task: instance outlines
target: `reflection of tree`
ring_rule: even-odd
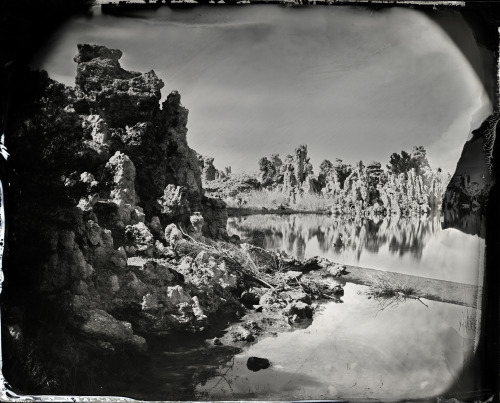
[[[436,216],[407,218],[397,217],[387,217],[370,219],[357,217],[343,217],[308,214],[296,214],[292,215],[259,215],[229,218],[228,229],[230,233],[236,233],[244,238],[251,236],[252,231],[259,230],[266,232],[265,247],[273,250],[282,249],[300,258],[304,257],[307,242],[316,238],[320,251],[324,254],[330,253],[339,254],[347,250],[353,251],[359,260],[363,249],[377,254],[382,246],[387,245],[390,252],[402,256],[410,254],[416,259],[421,259],[424,246],[432,234],[441,230],[440,218]]]

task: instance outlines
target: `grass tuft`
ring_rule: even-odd
[[[403,280],[393,273],[386,273],[382,274],[379,274],[372,277],[372,282],[368,290],[365,294],[372,298],[379,301],[380,308],[382,310],[390,306],[394,306],[409,299],[417,300],[426,306],[420,299],[418,295],[419,291],[414,287],[404,280]]]

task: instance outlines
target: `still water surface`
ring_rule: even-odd
[[[425,301],[428,308],[418,301],[413,300],[382,310],[379,302],[368,298],[364,293],[366,287],[347,283],[342,303],[328,303],[316,314],[310,327],[267,338],[257,343],[220,366],[218,375],[197,386],[196,390],[198,398],[217,399],[258,399],[275,400],[326,399],[345,398],[349,399],[372,398],[387,400],[430,397],[443,393],[450,387],[473,352],[474,342],[475,310],[444,303]],[[245,364],[250,356],[264,357],[270,360],[271,367],[253,373]]]
[[[237,217],[230,217],[228,221],[228,232],[247,239],[255,231],[263,231],[265,235],[264,245],[267,250],[283,250],[300,258],[315,256],[321,256],[339,263],[407,274],[477,285],[482,273],[484,250],[484,240],[477,235],[471,235],[454,228],[442,229],[443,218],[439,216],[412,218],[385,217],[377,220],[361,219],[351,219],[326,215],[308,214],[276,215],[271,214]]]
[[[479,310],[440,302],[411,300],[387,306],[387,301],[370,299],[366,294],[368,287],[347,283],[341,303],[327,302],[316,311],[311,326],[293,328],[276,336],[269,336],[240,348],[227,345],[214,347],[212,342],[180,340],[175,347],[169,342],[150,346],[151,368],[142,374],[141,382],[121,384],[121,395],[151,400],[231,400],[366,399],[390,400],[424,398],[441,394],[453,385],[466,363],[472,358],[477,337]],[[272,250],[283,249],[299,258],[318,255],[343,263],[440,279],[476,284],[480,279],[480,267],[484,243],[476,234],[475,221],[469,217],[461,229],[467,229],[468,234],[443,224],[440,217],[414,219],[346,220],[329,216],[296,214],[292,215],[260,215],[228,218],[228,232],[249,238],[254,231],[264,231],[265,247]],[[247,359],[254,356],[268,359],[272,363],[269,368],[254,372],[247,368]],[[225,332],[221,328],[217,337]]]
[[[387,301],[370,299],[366,294],[367,287],[347,283],[342,303],[327,303],[316,313],[310,327],[267,338],[253,345],[219,367],[218,375],[198,385],[196,391],[198,398],[217,399],[284,399],[288,400],[309,399],[374,399],[391,400],[432,397],[443,393],[453,385],[466,363],[473,356],[479,310],[440,302],[409,300],[399,304],[387,306]],[[258,215],[243,217],[233,217],[228,220],[228,231],[243,238],[251,237],[253,231],[264,231],[266,249],[283,250],[300,258],[319,255],[341,263],[440,279],[477,284],[480,279],[484,242],[479,236],[467,234],[454,228],[443,229],[442,217],[425,217],[416,219],[386,218],[376,221],[363,219],[349,220],[328,216],[304,214],[291,215]],[[246,363],[250,356],[268,358],[272,364],[269,368],[255,372],[248,369]]]

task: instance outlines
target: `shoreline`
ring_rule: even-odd
[[[246,208],[230,207],[226,207],[229,217],[254,215],[275,214],[287,215],[296,214],[309,214],[328,215],[332,215],[331,211],[311,210],[306,210],[284,209],[278,209],[256,208]]]
[[[390,277],[393,281],[401,282],[415,289],[417,297],[429,300],[480,309],[478,302],[478,296],[480,299],[482,292],[482,287],[475,285],[412,275],[389,271],[380,270],[348,265],[343,265],[346,269],[347,273],[335,279],[343,284],[348,282],[361,285],[370,286],[381,277]]]
[[[391,217],[407,218],[416,217],[429,217],[440,216],[444,213],[442,210],[438,211],[433,211],[429,213],[413,214],[374,214],[366,215],[364,214],[334,213],[329,210],[300,210],[287,208],[283,209],[272,209],[252,207],[231,207],[227,206],[226,209],[229,217],[274,214],[281,215],[304,214],[312,214],[333,216],[340,217],[355,217],[372,218],[376,217],[380,218]]]

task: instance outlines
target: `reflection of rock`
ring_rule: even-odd
[[[252,371],[256,372],[260,370],[269,368],[271,364],[270,364],[269,360],[265,358],[255,357],[250,357],[247,361],[247,368]]]
[[[485,215],[478,212],[463,212],[452,209],[444,209],[444,220],[442,224],[442,229],[454,228],[459,230],[466,234],[477,235],[483,238],[485,237],[486,225],[486,219]]]

